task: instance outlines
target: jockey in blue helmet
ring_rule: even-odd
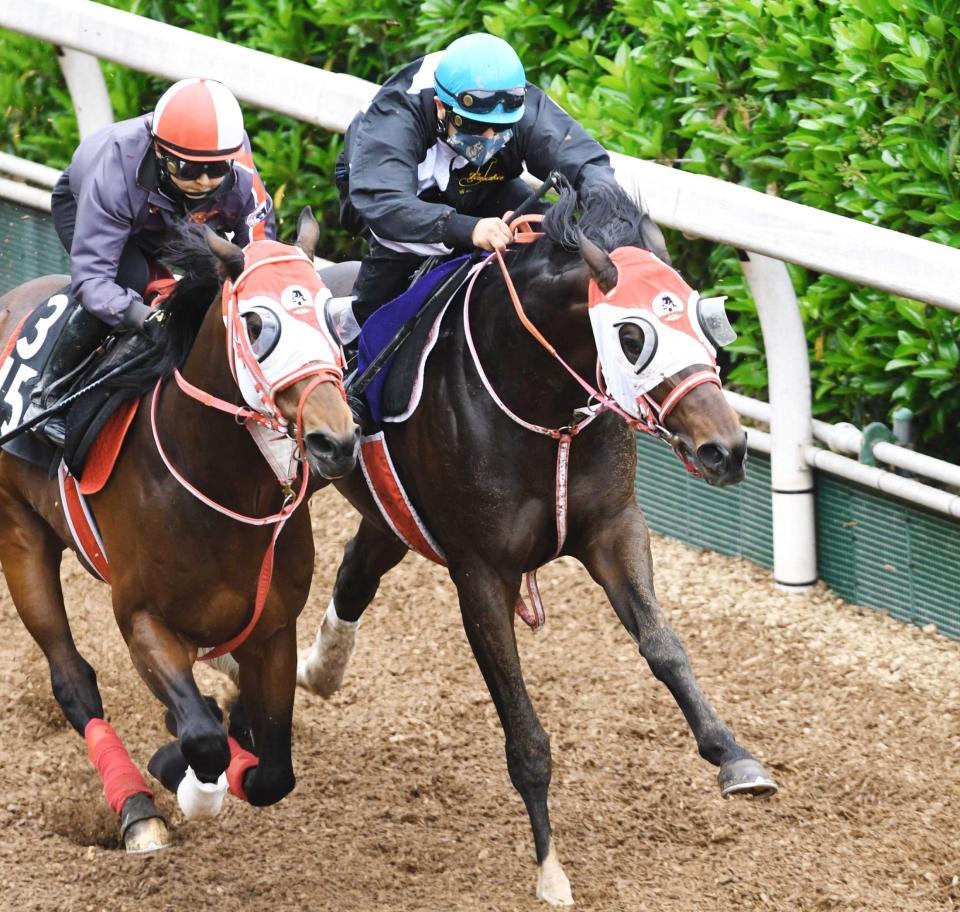
[[[522,118],[525,110],[526,80],[523,65],[513,48],[503,40],[491,35],[479,33],[465,36],[453,42],[441,59],[434,73],[434,89],[444,115],[442,123],[447,144],[473,164],[481,166],[491,159],[513,136],[512,125]]]
[[[361,324],[377,307],[401,293],[426,256],[445,256],[477,248],[490,251],[507,246],[512,236],[502,216],[533,193],[521,177],[525,170],[542,180],[556,168],[578,189],[591,180],[614,180],[609,158],[603,148],[538,87],[526,81],[523,64],[506,40],[480,32],[456,39],[446,49],[413,61],[390,78],[348,128],[344,151],[338,159],[335,176],[341,199],[341,222],[350,232],[368,237],[370,247],[354,286],[353,316]]]

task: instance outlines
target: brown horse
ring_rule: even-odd
[[[341,476],[354,467],[359,434],[342,391],[342,353],[321,314],[326,293],[311,264],[319,228],[308,209],[300,218],[297,247],[261,240],[242,250],[212,234],[185,233],[176,262],[186,274],[163,307],[165,330],[148,365],[122,382],[146,390],[109,481],[89,500],[109,563],[114,614],[138,673],[168,709],[168,721],[180,738],[159,751],[150,765],[166,787],[174,789],[187,816],[214,816],[227,789],[256,805],[274,804],[295,787],[290,750],[296,671],[296,619],[306,600],[315,562],[311,523],[303,497],[311,467],[326,479]],[[164,847],[170,839],[145,781],[105,718],[95,673],[73,642],[58,575],[62,551],[73,544],[57,483],[46,472],[0,452],[0,560],[17,612],[49,662],[53,692],[70,724],[86,739],[130,853]],[[200,694],[191,669],[200,649],[220,646],[236,656],[256,757],[229,741],[218,713]],[[0,298],[0,332],[9,335],[25,313],[67,283],[64,276],[32,280]],[[255,439],[255,431],[288,460],[281,471],[272,470]]]
[[[490,264],[452,298],[427,365],[421,402],[404,422],[383,424],[396,474],[421,523],[402,541],[402,518],[388,523],[366,482],[368,439],[363,445],[364,468],[335,483],[364,516],[339,568],[332,599],[312,649],[298,670],[298,683],[325,696],[340,686],[358,620],[375,595],[381,576],[400,561],[414,542],[446,563],[458,593],[465,631],[504,727],[509,774],[526,805],[532,825],[538,867],[537,897],[557,906],[572,904],[572,892],[552,842],[547,800],[551,771],[550,739],[537,718],[523,680],[513,629],[522,577],[560,554],[578,558],[601,587],[655,676],[671,691],[692,730],[701,756],[718,767],[722,794],[771,794],[777,786],[716,713],[695,681],[686,652],[662,612],[655,597],[648,530],[634,496],[636,425],[665,437],[689,467],[717,486],[735,483],[744,478],[745,432],[720,391],[714,349],[731,335],[719,301],[701,299],[666,265],[642,249],[653,224],[617,186],[596,186],[580,201],[568,186],[543,221],[544,238],[509,251],[504,259],[518,298],[512,302],[505,273]],[[597,373],[598,355],[605,389],[589,402],[584,389]]]

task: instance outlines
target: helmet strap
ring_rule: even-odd
[[[442,140],[446,140],[449,135],[449,130],[448,126],[452,112],[452,108],[444,103],[444,111],[442,119],[438,115],[436,128],[437,130],[437,134]]]

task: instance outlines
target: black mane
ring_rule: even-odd
[[[105,383],[102,388],[128,392],[131,397],[143,395],[155,385],[158,379],[166,379],[183,366],[203,321],[222,284],[219,262],[207,245],[202,228],[188,223],[179,227],[175,239],[161,253],[160,258],[163,263],[182,276],[171,295],[160,307],[165,314],[160,342],[145,362],[133,370]]]
[[[556,245],[568,252],[579,252],[578,230],[604,250],[610,251],[623,246],[645,246],[641,233],[642,222],[647,217],[636,201],[618,184],[611,180],[599,180],[586,184],[579,195],[565,179],[561,179],[559,199],[546,214],[542,226],[544,233]]]

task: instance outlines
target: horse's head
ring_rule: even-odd
[[[729,485],[743,480],[747,438],[737,416],[722,393],[716,362],[716,350],[736,338],[724,312],[723,298],[702,298],[669,266],[649,251],[633,246],[621,246],[609,253],[580,233],[579,249],[590,271],[589,313],[606,389],[619,407],[649,429],[654,429],[664,436],[689,468],[693,466],[712,485]]]
[[[276,421],[280,426],[292,428],[304,454],[308,456],[315,469],[325,478],[337,478],[353,470],[357,455],[360,434],[346,401],[343,385],[343,357],[341,347],[326,320],[325,305],[330,294],[313,270],[313,255],[320,230],[308,207],[299,218],[296,247],[273,241],[255,241],[242,250],[208,230],[207,243],[228,274],[222,291],[222,315],[226,330],[230,368],[247,405],[254,411]]]

